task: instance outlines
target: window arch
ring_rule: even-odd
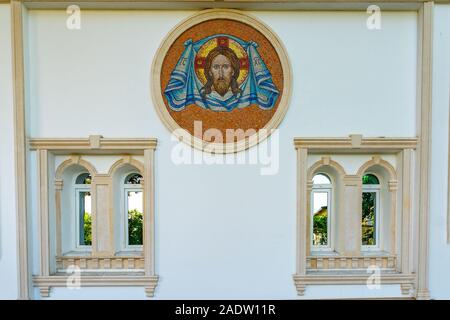
[[[330,236],[331,232],[331,220],[332,204],[331,200],[332,194],[332,183],[330,177],[324,173],[318,173],[313,176],[312,180],[311,205],[311,244],[314,249],[327,248],[331,248],[331,240]]]
[[[381,224],[380,203],[380,180],[374,173],[365,173],[362,177],[362,200],[361,223],[361,243],[364,249],[375,249],[379,248],[380,240],[380,228]]]

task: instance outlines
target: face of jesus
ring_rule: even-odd
[[[212,61],[211,65],[210,74],[213,78],[213,82],[214,90],[222,96],[224,96],[228,91],[230,87],[232,76],[234,75],[234,71],[231,64],[230,60],[225,56],[221,54],[215,57]]]

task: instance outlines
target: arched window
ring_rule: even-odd
[[[91,190],[90,185],[92,179],[90,173],[81,173],[76,177],[74,185],[75,197],[75,216],[74,214],[76,220],[74,224],[75,228],[74,235],[75,233],[75,248],[82,249],[88,247],[92,245],[92,221],[91,198]]]
[[[143,202],[142,179],[142,175],[135,173],[127,174],[123,184],[124,196],[124,206],[125,228],[124,232],[125,236],[125,248],[134,248],[137,246],[142,246],[143,242]]]
[[[379,210],[380,206],[380,183],[378,178],[373,174],[367,173],[362,178],[362,183],[363,187],[362,192],[362,218],[361,222],[362,240],[362,246],[366,249],[378,248],[379,244],[380,214]]]
[[[314,176],[312,180],[313,186],[311,196],[311,243],[314,249],[326,248],[330,248],[331,212],[331,204],[332,186],[331,179],[326,174],[320,173]]]

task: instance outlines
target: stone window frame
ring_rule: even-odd
[[[330,285],[334,284],[349,285],[365,285],[370,274],[360,273],[361,266],[366,267],[373,264],[392,267],[392,272],[381,272],[380,284],[399,284],[403,295],[411,295],[417,286],[417,278],[414,272],[412,249],[413,244],[411,235],[417,231],[412,227],[413,211],[413,184],[415,173],[413,165],[414,157],[414,152],[417,148],[418,138],[364,138],[360,135],[351,135],[346,138],[294,138],[294,143],[297,154],[297,251],[296,272],[293,276],[298,295],[303,296],[308,285]],[[395,221],[396,214],[392,214],[394,235],[392,239],[400,239],[392,242],[389,255],[376,254],[372,256],[361,255],[361,246],[355,243],[355,254],[347,255],[311,256],[310,235],[309,237],[310,194],[312,190],[312,177],[321,170],[322,166],[332,166],[338,174],[338,180],[335,184],[335,189],[342,188],[339,192],[341,197],[335,212],[354,212],[355,207],[361,207],[362,181],[362,174],[375,165],[381,165],[387,170],[390,177],[388,184],[389,191],[392,195],[390,204],[392,212],[396,212],[398,198],[402,200],[399,204],[401,221]],[[372,159],[366,162],[361,166],[356,174],[348,175],[340,163],[332,159],[337,154],[354,155],[369,155]],[[386,161],[382,158],[383,154],[395,154],[399,165],[397,171]],[[320,160],[308,167],[308,155],[324,155]],[[345,194],[355,193],[353,204],[342,200]],[[307,272],[313,264],[321,268],[326,265],[328,269],[311,272]],[[357,236],[360,231],[360,221],[355,219],[354,229]],[[342,252],[339,247],[343,243],[335,243],[337,252]],[[353,208],[347,207],[348,203]],[[338,229],[342,227],[338,223]]]
[[[70,274],[67,275],[51,271],[52,267],[53,259],[60,258],[61,248],[61,191],[63,187],[62,175],[65,169],[75,164],[80,165],[88,170],[92,177],[91,191],[93,217],[95,217],[97,210],[102,210],[109,221],[110,231],[113,235],[113,215],[114,198],[112,183],[112,178],[115,171],[123,165],[130,164],[138,169],[143,177],[144,207],[144,225],[143,248],[141,257],[114,257],[114,236],[110,236],[110,243],[103,243],[100,250],[96,250],[97,242],[95,231],[97,218],[93,218],[93,223],[92,255],[87,257],[67,257],[68,260],[59,263],[67,262],[79,266],[91,264],[101,267],[114,269],[114,263],[120,263],[128,266],[142,263],[144,271],[140,272],[93,272],[81,273],[81,287],[116,287],[125,286],[144,287],[146,296],[152,298],[159,279],[155,272],[155,216],[154,201],[155,197],[154,166],[154,154],[157,144],[157,140],[153,138],[119,139],[108,139],[97,135],[93,135],[83,139],[41,138],[29,139],[30,151],[36,151],[37,160],[39,205],[38,231],[40,260],[39,274],[32,277],[33,286],[38,287],[40,291],[41,297],[49,297],[51,288],[56,287],[65,287]],[[113,155],[122,157],[112,165],[108,173],[104,174],[99,174],[91,163],[83,159],[84,155],[88,156],[97,155]],[[56,231],[56,257],[51,257],[50,250],[50,243],[49,206],[54,204],[55,209]],[[56,168],[50,164],[50,158],[56,155],[65,155],[70,157]],[[101,196],[106,198],[106,208],[97,208],[98,203],[96,199]],[[144,157],[144,164],[132,158],[134,154]]]

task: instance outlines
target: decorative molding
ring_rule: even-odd
[[[394,153],[406,149],[416,149],[418,141],[418,138],[384,138],[380,137],[370,138],[366,138],[362,137],[360,145],[357,148],[352,142],[352,136],[344,138],[294,138],[294,142],[295,148],[307,148],[309,153],[329,153],[331,149],[335,152],[371,153],[377,152],[378,153]]]
[[[428,284],[428,269],[429,223],[429,197],[431,154],[431,132],[432,122],[431,118],[432,106],[432,76],[433,16],[433,2],[425,2],[419,11],[419,65],[419,85],[418,89],[420,106],[418,115],[420,143],[418,165],[419,193],[418,191],[419,209],[418,214],[419,218],[418,225],[418,260],[417,273],[418,277],[417,284],[417,299],[430,299]]]
[[[90,145],[91,149],[100,149],[101,145],[101,140],[103,137],[99,135],[91,135],[89,138]]]
[[[111,269],[119,269],[117,270],[126,269],[130,270],[133,269],[144,271],[144,257],[140,255],[115,256],[115,255],[101,257],[91,256],[73,256],[67,255],[65,256],[56,256],[56,262],[57,270],[64,270],[73,265],[78,266],[81,270],[90,269],[88,270],[98,269],[102,269],[106,270]]]
[[[350,186],[359,187],[362,185],[361,176],[362,175],[357,174],[355,175],[347,175],[343,176],[343,185],[346,186]]]
[[[396,180],[389,180],[388,183],[389,191],[397,191],[398,187],[398,181]]]
[[[365,285],[367,281],[371,274],[362,274],[358,275],[350,274],[345,274],[345,272],[341,272],[334,274],[325,274],[319,273],[313,274],[306,276],[298,276],[294,275],[294,281],[306,285],[310,284],[317,285],[326,285],[331,283],[347,285],[356,284],[361,284]],[[401,274],[381,273],[380,278],[381,284],[405,284],[403,283],[414,285],[416,277],[412,274]]]
[[[352,270],[359,269],[366,270],[370,266],[376,266],[385,270],[396,271],[396,255],[363,256],[350,256],[332,255],[328,256],[318,255],[316,256],[307,256],[307,268],[308,272],[313,272],[319,270],[331,270],[335,269]]]
[[[42,271],[42,275],[48,276],[50,271],[50,252],[49,217],[49,198],[48,193],[49,193],[48,170],[48,150],[39,150],[37,155],[38,177],[39,202],[39,215],[40,221],[39,225],[40,249],[40,268]]]
[[[382,159],[378,156],[373,156],[372,159],[363,164],[359,169],[357,173],[357,175],[362,176],[367,170],[373,166],[380,166],[384,168],[389,174],[390,178],[391,181],[392,179],[392,183],[396,182],[397,178],[397,174],[395,169],[390,163],[385,160]]]
[[[313,179],[314,175],[318,173],[320,171],[319,169],[325,166],[329,166],[336,170],[339,175],[343,177],[343,176],[347,176],[344,168],[337,162],[333,160],[332,161],[330,157],[322,157],[322,158],[313,164],[308,170],[308,182],[309,182]]]
[[[24,12],[22,2],[18,0],[11,0],[10,6],[12,26],[11,25],[12,39],[12,59],[13,81],[14,131],[15,158],[16,194],[16,209],[18,264],[18,299],[28,299],[30,294],[29,289],[28,241],[28,232],[27,227],[28,223],[27,214],[27,167],[26,158],[27,154],[26,139],[26,121],[24,61],[23,28],[23,16]]]
[[[142,176],[144,173],[144,166],[140,161],[133,159],[129,156],[123,156],[122,158],[117,161],[111,166],[109,170],[108,175],[112,177],[118,169],[119,169],[123,166],[128,164],[136,168],[140,173]]]
[[[401,181],[402,189],[402,201],[401,205],[402,211],[400,215],[401,219],[401,244],[400,248],[401,256],[401,264],[398,271],[407,274],[412,273],[411,264],[412,266],[411,251],[411,229],[413,213],[412,206],[412,197],[413,187],[412,187],[414,179],[412,175],[413,150],[409,149],[405,149],[400,155],[402,166],[402,177]]]
[[[366,285],[371,274],[354,274],[342,272],[337,272],[333,274],[324,274],[317,272],[314,274],[309,274],[305,276],[299,275],[294,275],[293,278],[297,291],[298,296],[303,296],[307,285],[328,285],[331,283],[339,285]],[[406,286],[411,290],[414,286],[416,279],[415,275],[411,274],[382,273],[380,275],[380,284],[396,284]],[[409,293],[404,286],[403,294],[409,294]]]
[[[88,138],[66,138],[68,139],[60,138],[35,138],[29,139],[30,150],[46,149],[57,154],[68,154],[78,152],[90,153],[88,151],[93,151],[95,153],[103,153],[107,152],[108,154],[117,153],[125,153],[129,152],[134,154],[138,151],[141,151],[145,149],[155,149],[157,145],[157,139],[151,138],[136,138],[130,139],[108,138],[99,138],[99,136],[91,136]],[[97,137],[94,141],[92,137]]]
[[[80,156],[73,156],[61,163],[56,170],[55,177],[55,183],[61,184],[62,187],[63,185],[62,176],[65,170],[69,167],[73,165],[79,165],[83,167],[87,170],[88,170],[90,175],[93,177],[93,176],[97,175],[97,171],[95,167],[90,162],[83,159],[82,160]],[[44,150],[48,152],[48,150],[44,149],[39,149],[39,152],[40,151]]]
[[[50,296],[50,294],[51,288],[47,286],[42,286],[44,287],[40,287],[39,289],[41,297],[46,298]]]
[[[143,239],[143,247],[145,260],[144,262],[145,274],[153,276],[155,275],[155,207],[155,177],[154,170],[155,164],[154,149],[148,149],[144,151],[144,172],[143,177],[146,182],[144,185],[144,223],[143,230],[144,234]]]
[[[147,297],[154,297],[154,291],[158,283],[158,276],[135,275],[131,276],[117,275],[87,275],[81,274],[80,281],[81,288],[86,287],[140,287],[145,287],[145,292]],[[67,287],[68,281],[71,281],[69,276],[57,275],[48,277],[42,276],[33,276],[33,285],[40,288],[41,294],[45,294],[41,297],[48,297],[50,292],[50,288],[55,287]]]
[[[308,166],[307,164],[308,150],[305,148],[297,148],[297,270],[297,275],[306,275],[306,256],[308,251],[307,245],[308,241],[305,241],[305,235],[309,235],[308,228],[308,196],[307,198],[308,193],[307,180],[308,174],[307,170]]]
[[[409,283],[403,283],[399,286],[401,287],[401,291],[403,295],[410,295],[411,293],[411,292],[414,288],[413,284]]]
[[[114,254],[114,239],[115,241],[114,218],[112,207],[113,202],[112,193],[112,178],[108,175],[100,175],[98,174],[92,177],[91,189],[92,201],[92,255],[95,257],[106,257]]]
[[[230,8],[250,10],[281,10],[285,11],[298,10],[330,10],[330,6],[333,10],[352,10],[365,11],[370,3],[366,0],[281,0],[277,1],[269,0],[250,0],[246,1],[242,0],[198,0],[194,1],[186,0],[180,0],[176,1],[168,0],[80,0],[75,2],[83,9],[145,9],[168,10],[190,10],[210,8]],[[426,0],[379,0],[377,3],[383,11],[390,10],[418,10],[420,6]],[[69,5],[74,3],[69,0],[24,0],[25,6],[32,9],[65,9]],[[450,0],[436,0],[436,3],[450,3]]]
[[[207,10],[203,10],[185,19],[174,27],[163,40],[154,57],[151,74],[152,79],[151,84],[151,90],[153,102],[157,113],[161,120],[173,135],[177,136],[178,139],[199,150],[216,153],[235,153],[249,148],[256,145],[269,137],[273,130],[278,127],[285,115],[289,106],[292,90],[292,70],[286,49],[281,40],[272,29],[259,19],[243,11],[228,9],[211,9]],[[237,21],[247,24],[254,28],[264,35],[274,48],[277,54],[281,64],[283,72],[283,90],[280,94],[281,99],[274,114],[267,124],[260,130],[250,136],[236,142],[220,143],[208,142],[192,135],[175,121],[170,114],[164,102],[161,90],[161,72],[164,60],[168,51],[171,47],[174,41],[188,29],[202,22],[208,21],[215,19],[225,19]]]
[[[361,147],[362,139],[362,135],[360,134],[352,134],[348,137],[350,137],[351,141],[352,148],[359,148]]]

